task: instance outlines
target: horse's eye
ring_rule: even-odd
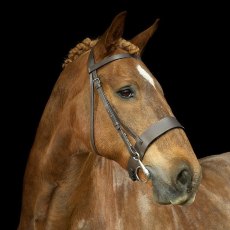
[[[133,97],[134,95],[134,91],[130,88],[125,88],[121,89],[117,92],[119,96],[125,99],[128,99]]]

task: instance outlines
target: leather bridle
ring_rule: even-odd
[[[176,118],[171,116],[167,116],[163,118],[157,122],[153,124],[139,136],[131,129],[122,122],[119,118],[113,107],[108,100],[103,90],[99,76],[97,74],[97,70],[105,65],[117,60],[127,58],[133,58],[141,60],[139,56],[126,53],[111,55],[113,56],[108,56],[96,64],[95,62],[93,50],[91,48],[88,61],[88,71],[90,79],[90,95],[91,93],[90,102],[90,137],[91,145],[95,153],[99,154],[96,147],[95,143],[94,130],[94,88],[96,89],[103,104],[115,128],[120,135],[128,150],[130,154],[130,158],[128,164],[128,169],[129,175],[132,180],[137,180],[144,181],[139,178],[138,174],[138,170],[142,169],[147,179],[150,177],[150,172],[142,162],[145,153],[150,144],[166,132],[174,128],[183,128],[183,126],[178,122]],[[127,133],[134,138],[136,142],[134,146],[131,143],[126,133]]]

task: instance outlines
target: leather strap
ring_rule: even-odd
[[[152,142],[153,142],[162,135],[168,131],[175,128],[180,128],[184,129],[184,127],[178,122],[176,118],[171,116],[167,116],[157,122],[153,124],[146,130],[144,132],[136,142],[135,147],[136,151],[139,153],[140,157],[141,161],[142,160],[147,149]],[[129,175],[132,180],[136,180],[136,168],[140,166],[139,165],[138,161],[131,157],[130,158],[128,162],[128,167]]]
[[[169,117],[165,117],[157,122],[153,124],[146,130],[144,132],[140,137],[140,140],[137,141],[135,145],[135,149],[140,153],[141,159],[142,159],[149,145],[163,134],[171,129],[176,128],[184,128],[177,120],[175,117],[167,116]]]
[[[88,70],[89,74],[107,64],[111,62],[119,59],[128,58],[132,57],[133,58],[140,59],[138,58],[141,58],[136,55],[134,55],[126,53],[121,53],[123,54],[118,54],[106,57],[104,59],[97,63],[96,64],[92,63],[91,64],[90,66],[89,64]],[[93,60],[95,59],[91,57],[91,58],[89,59]],[[91,52],[91,56],[93,55],[93,52]]]

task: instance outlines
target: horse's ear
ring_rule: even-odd
[[[157,30],[159,22],[159,18],[157,19],[156,19],[152,26],[151,26],[147,29],[140,33],[130,40],[130,42],[137,46],[138,48],[139,46],[140,52],[141,53],[142,53],[144,48],[149,40],[155,32]]]
[[[116,15],[108,29],[105,32],[101,37],[99,43],[98,41],[98,46],[102,46],[101,45],[105,48],[106,53],[107,52],[111,51],[111,49],[123,35],[124,26],[125,22],[125,18],[127,13],[128,12],[124,11]]]

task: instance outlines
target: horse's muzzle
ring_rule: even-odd
[[[181,164],[173,174],[169,176],[162,170],[157,167],[146,166],[150,174],[150,178],[152,182],[153,186],[154,199],[157,203],[164,204],[180,204],[178,205],[190,204],[194,201],[196,192],[200,182],[199,176],[195,175],[189,167],[185,164]]]

